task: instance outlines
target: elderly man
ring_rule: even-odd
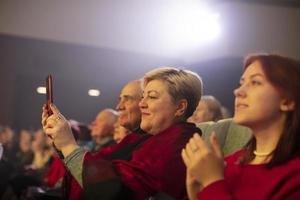
[[[142,89],[142,82],[139,80],[134,80],[127,83],[123,88],[120,94],[119,98],[119,102],[116,108],[119,112],[119,121],[120,125],[124,127],[134,134],[141,134],[146,133],[140,128],[141,118],[141,112],[139,107],[139,103],[142,97],[143,90]],[[119,149],[117,145],[111,145],[110,147],[104,148],[99,149],[97,154],[101,156],[101,155],[105,155],[105,157],[109,160],[117,159],[126,160],[130,159],[133,148],[140,143],[146,140],[149,136],[141,138],[142,139],[132,144],[124,145],[124,147]],[[68,179],[70,186],[66,191],[64,199],[70,199],[74,200],[83,199],[83,192],[82,187],[73,177],[68,175]],[[110,191],[106,191],[105,193],[110,193]],[[81,169],[78,168],[79,174]]]
[[[119,121],[120,125],[124,127],[133,133],[138,133],[136,134],[143,133],[143,132],[140,128],[141,116],[141,112],[139,107],[139,103],[142,97],[142,91],[143,93],[141,82],[140,80],[133,80],[126,84],[123,88],[120,94],[119,98],[119,102],[117,106],[117,110],[119,111]]]
[[[93,139],[93,141],[88,145],[88,149],[92,152],[95,152],[104,147],[107,147],[115,143],[113,139],[114,129],[114,124],[117,122],[118,118],[118,114],[115,110],[111,109],[105,109],[98,113],[95,119],[91,124],[91,135]]]

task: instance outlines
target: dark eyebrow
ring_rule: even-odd
[[[257,73],[250,76],[250,78],[253,78],[259,76],[260,77],[264,77],[264,75],[260,73]]]

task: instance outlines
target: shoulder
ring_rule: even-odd
[[[243,150],[240,150],[236,152],[226,157],[225,157],[224,161],[225,160],[227,164],[237,163],[240,158],[242,155]]]
[[[138,134],[132,133],[127,135],[126,135],[119,144],[120,145],[129,144],[133,142],[134,142],[139,139],[147,136],[147,134]]]
[[[158,134],[153,136],[149,142],[152,141],[159,141],[164,143],[164,145],[171,144],[169,145],[174,145],[183,148],[191,137],[192,137],[194,133],[198,133],[201,134],[201,130],[191,123],[177,123],[179,124],[174,124],[174,125],[170,127]]]
[[[165,131],[163,132],[173,132],[178,134],[193,135],[195,133],[197,133],[202,134],[201,129],[199,129],[194,123],[190,123],[185,122],[181,123],[175,124],[169,128]]]

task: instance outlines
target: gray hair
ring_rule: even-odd
[[[205,102],[209,111],[213,114],[211,121],[217,121],[223,118],[222,110],[222,106],[220,102],[213,96],[209,95],[205,95],[201,97],[201,102]]]

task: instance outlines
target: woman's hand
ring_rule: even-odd
[[[215,134],[210,137],[212,148],[210,149],[205,143],[197,132],[190,140],[186,147],[182,152],[182,157],[185,164],[187,168],[187,173],[198,182],[201,186],[205,187],[210,184],[216,181],[224,179],[224,167],[225,169],[224,162],[222,152],[217,142]],[[199,190],[200,192],[200,187]]]
[[[199,199],[197,197],[197,193],[201,191],[202,187],[199,181],[197,181],[187,170],[186,177],[186,186],[188,197],[189,200],[195,200]]]
[[[52,110],[53,114],[49,116],[45,105],[43,106],[42,121],[42,126],[44,131],[48,137],[50,137],[58,150],[61,150],[64,156],[65,157],[71,153],[73,151],[79,147],[76,142],[71,130],[70,126],[68,122],[65,118],[53,104],[52,105],[51,103],[50,108]]]

